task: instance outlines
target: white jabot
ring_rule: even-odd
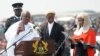
[[[50,36],[53,26],[54,22],[50,23],[48,23],[48,26],[49,34]]]
[[[75,31],[74,34],[78,36],[82,34],[83,30],[83,27],[81,27],[81,28]]]

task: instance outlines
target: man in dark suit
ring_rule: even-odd
[[[5,28],[5,33],[7,30],[10,26],[11,25],[16,22],[20,20],[22,18],[20,18],[22,10],[23,3],[15,3],[13,4],[12,5],[13,9],[15,14],[15,16],[13,16],[7,19],[5,26],[6,30]]]
[[[42,38],[42,40],[51,39],[53,39],[54,40],[56,44],[55,43],[56,48],[58,48],[63,40],[64,40],[64,34],[63,36],[62,31],[64,31],[64,28],[60,25],[54,21],[55,13],[53,12],[51,12],[47,14],[46,17],[48,22],[44,25],[43,26],[42,28],[41,26],[41,33],[40,34]],[[57,56],[62,56],[62,49],[63,51],[62,46],[56,55]]]

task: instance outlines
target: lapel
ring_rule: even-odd
[[[47,36],[48,38],[49,36],[48,24],[46,24],[45,29],[45,33]]]

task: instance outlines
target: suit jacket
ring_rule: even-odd
[[[51,31],[51,34],[49,36],[48,24],[45,24],[41,29],[41,33],[40,34],[42,38],[42,40],[48,39],[52,39],[58,44],[56,45],[60,45],[60,44],[64,39],[64,34],[63,36],[62,31],[64,31],[64,28],[60,25],[57,23],[55,21]]]
[[[15,16],[11,16],[13,17],[8,18],[5,25],[5,31],[14,23],[20,20],[21,19],[17,19]]]

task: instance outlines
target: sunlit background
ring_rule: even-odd
[[[98,12],[100,12],[100,6],[99,8],[100,2],[100,0],[0,0],[0,18],[1,20],[5,18],[7,18],[14,15],[12,6],[11,5],[16,2],[20,2],[24,3],[23,8],[23,10],[28,10],[32,13],[30,14],[44,14],[51,10],[56,12],[58,14],[65,14],[71,12],[85,11],[83,10],[87,11]]]

